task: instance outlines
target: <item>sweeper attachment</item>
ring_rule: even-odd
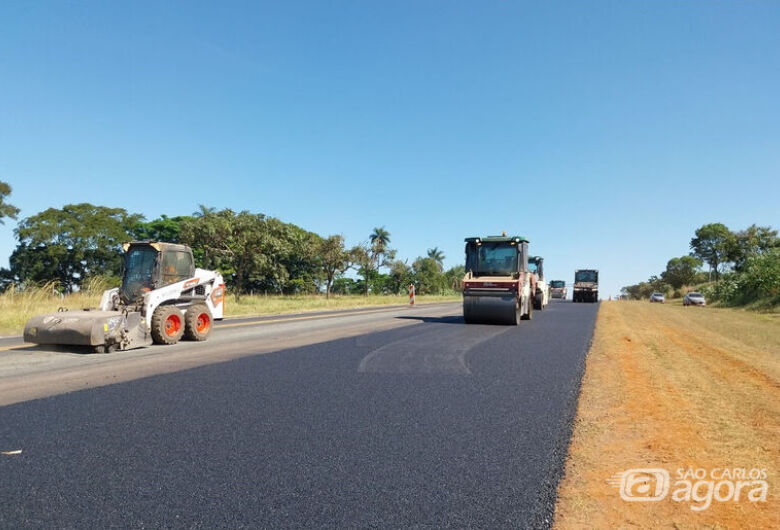
[[[505,234],[501,236],[477,237],[466,238],[466,274],[462,283],[464,320],[468,323],[484,322],[516,325],[521,320],[529,320],[532,316],[534,294],[536,290],[535,275],[529,271],[528,260],[528,240],[520,236],[507,237]]]
[[[214,320],[222,320],[224,313],[225,286],[221,273],[195,268],[191,249],[186,246],[167,243],[134,242],[123,245],[125,252],[122,286],[103,292],[99,310],[68,311],[62,310],[53,314],[35,316],[28,321],[24,330],[24,341],[38,344],[85,346],[101,353],[135,348],[153,344],[174,344],[182,338],[199,341],[206,340],[211,331]]]

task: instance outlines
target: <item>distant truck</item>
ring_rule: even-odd
[[[593,303],[598,302],[598,270],[588,269],[575,270],[575,279],[573,289],[573,302],[589,302]]]
[[[550,297],[556,299],[566,299],[567,295],[567,290],[565,281],[559,280],[554,280],[550,282]]]

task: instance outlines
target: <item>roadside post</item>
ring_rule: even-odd
[[[410,284],[409,289],[409,296],[410,306],[414,306],[415,300],[415,289],[414,284]]]

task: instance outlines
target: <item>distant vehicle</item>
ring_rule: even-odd
[[[683,301],[683,305],[687,306],[691,305],[704,306],[706,305],[706,301],[704,297],[701,293],[697,292],[690,292],[685,295]]]
[[[536,277],[536,290],[534,298],[534,309],[543,310],[548,305],[550,297],[550,291],[544,277],[543,263],[544,259],[540,256],[536,256],[528,258],[529,269]]]
[[[599,282],[598,270],[588,269],[575,270],[575,279],[573,289],[573,302],[589,302],[593,303],[598,302],[598,280]]]
[[[567,293],[566,285],[565,281],[559,280],[555,280],[550,282],[550,294],[551,298],[566,299]]]
[[[665,297],[663,293],[657,292],[655,292],[651,294],[649,301],[652,303],[664,303],[665,301]]]

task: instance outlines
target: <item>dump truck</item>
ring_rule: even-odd
[[[548,285],[544,278],[544,273],[543,264],[544,258],[540,256],[529,257],[529,269],[536,277],[536,287],[534,299],[534,309],[539,310],[543,310],[548,305],[550,295]]]
[[[551,298],[556,299],[566,299],[567,295],[567,290],[565,281],[559,280],[554,280],[550,282],[550,294]]]
[[[38,344],[47,345],[88,347],[99,354],[157,344],[175,344],[182,338],[197,341],[206,340],[211,332],[214,320],[221,320],[224,314],[225,296],[225,284],[220,272],[195,268],[192,250],[189,246],[160,242],[134,241],[123,245],[124,259],[121,286],[104,292],[98,310],[63,311],[51,314],[35,316],[26,323],[24,330],[24,341]]]
[[[471,237],[465,239],[466,273],[462,281],[464,319],[466,323],[496,323],[516,325],[522,320],[532,319],[534,293],[536,292],[536,278],[529,268],[529,240],[520,236],[507,237],[505,233],[501,236]]]
[[[598,302],[598,270],[588,269],[575,270],[575,279],[573,289],[573,302],[589,302],[593,303]]]

